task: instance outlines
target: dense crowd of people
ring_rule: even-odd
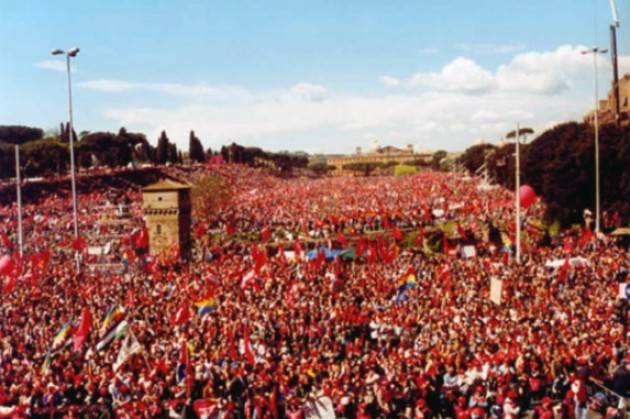
[[[71,203],[67,195],[49,195],[24,204],[24,256],[17,256],[16,205],[0,207],[0,299],[0,417],[139,417],[307,418],[312,417],[381,418],[451,417],[456,418],[516,418],[528,413],[540,418],[561,417],[582,419],[597,397],[630,396],[630,355],[626,313],[617,317],[619,284],[626,282],[630,256],[612,237],[581,228],[550,238],[539,225],[545,207],[539,202],[523,211],[524,243],[521,264],[514,261],[514,193],[458,174],[425,172],[407,177],[343,177],[280,179],[261,169],[226,164],[178,172],[179,178],[193,182],[209,174],[218,176],[230,195],[215,212],[193,214],[194,260],[186,264],[169,253],[150,257],[146,251],[140,189],[102,188],[79,197],[81,239],[73,239]],[[107,247],[108,261],[118,260],[119,266],[106,271],[90,270],[89,247]],[[438,231],[439,249],[427,244]],[[491,295],[491,282],[499,284],[499,294]],[[78,272],[74,260],[78,253],[83,268]],[[603,405],[617,408],[620,399]],[[623,415],[622,408],[606,413]]]

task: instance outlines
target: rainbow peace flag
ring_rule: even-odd
[[[60,330],[55,336],[52,343],[53,348],[59,346],[65,342],[69,336],[71,331],[70,323],[65,323]]]
[[[200,317],[206,314],[218,310],[218,305],[215,299],[211,297],[209,297],[196,302],[194,303],[197,308],[197,312]]]
[[[109,309],[101,323],[101,331],[108,331],[109,327],[115,325],[123,316],[122,311],[118,305],[114,305]]]

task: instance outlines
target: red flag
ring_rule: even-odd
[[[258,275],[262,269],[268,262],[267,253],[266,249],[260,250],[257,246],[253,246],[251,253],[254,260],[254,270]]]
[[[226,233],[228,237],[232,236],[235,232],[235,227],[230,221],[226,226]]]
[[[181,325],[185,323],[190,319],[191,315],[190,310],[188,305],[185,301],[180,308],[177,311],[174,316],[173,315],[172,322],[173,326],[177,326]]]
[[[227,332],[226,341],[227,339],[228,355],[232,361],[237,359],[237,354],[236,343],[234,337],[233,328],[229,327]]]
[[[403,240],[404,237],[401,231],[396,227],[395,226],[392,230],[392,234],[393,238],[397,241],[399,241]]]
[[[466,232],[460,224],[457,224],[457,229],[458,233],[462,240],[467,241],[468,239]]]
[[[299,240],[295,240],[293,247],[294,252],[297,259],[300,259],[302,254],[302,249]]]
[[[376,264],[377,260],[377,250],[375,246],[374,245],[370,245],[367,251],[367,255],[368,263],[371,264]]]
[[[262,229],[260,234],[261,238],[261,241],[265,242],[269,240],[270,240],[272,234],[270,229],[266,227]]]
[[[255,357],[252,349],[250,339],[249,330],[248,326],[244,326],[243,332],[244,336],[244,348],[245,354],[247,361],[250,365],[255,365],[256,361],[255,362]]]
[[[78,252],[82,252],[87,246],[86,241],[80,236],[74,239],[73,238],[71,245],[72,249]]]
[[[414,245],[418,247],[421,246],[423,246],[424,242],[424,231],[422,227],[421,226],[414,240]]]
[[[201,223],[200,223],[196,226],[195,231],[195,236],[197,239],[201,239],[206,233],[207,231],[207,227],[205,224]]]
[[[443,253],[448,256],[450,251],[449,243],[448,242],[448,238],[446,234],[447,233],[443,233],[443,243],[442,241],[443,249]]]
[[[15,276],[11,275],[9,275],[6,279],[3,284],[2,289],[3,294],[8,294],[12,292],[16,287],[16,280]]]
[[[0,233],[0,244],[4,247],[8,249],[12,249],[13,245],[6,234],[2,233]]]
[[[560,282],[564,282],[567,280],[570,266],[569,261],[569,257],[567,256],[563,264],[558,271],[558,281]]]
[[[132,242],[136,249],[143,249],[147,248],[149,243],[148,240],[148,234],[147,230],[145,226],[143,226],[139,231],[133,234],[132,238]]]
[[[92,326],[92,319],[91,314],[88,308],[84,306],[82,313],[80,322],[77,330],[73,336],[73,346],[75,351],[80,351],[83,346],[87,340],[90,330]]]
[[[8,255],[4,255],[0,260],[0,275],[6,275],[14,269],[15,264],[12,258]]]
[[[582,247],[588,244],[591,240],[593,236],[593,233],[589,227],[585,228],[578,244]]]
[[[367,244],[365,240],[366,239],[360,238],[362,239],[359,239],[356,245],[355,251],[356,257],[362,257],[364,254],[367,248]]]
[[[347,240],[343,232],[339,232],[337,236],[337,240],[340,244],[341,246],[345,247],[347,244]]]
[[[132,289],[129,289],[127,293],[126,307],[131,308],[134,306],[134,293]]]

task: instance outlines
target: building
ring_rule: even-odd
[[[361,147],[357,147],[354,155],[344,156],[337,156],[327,159],[327,164],[335,167],[335,173],[342,173],[344,165],[355,163],[388,163],[393,162],[397,164],[414,162],[420,160],[429,161],[432,154],[425,154],[415,153],[411,144],[404,149],[391,146],[379,147],[372,151],[364,154]]]
[[[186,259],[190,258],[191,244],[191,200],[190,196],[191,186],[168,179],[165,179],[143,188],[143,210],[149,236],[149,253],[155,255],[177,253],[180,258]]]
[[[620,124],[623,126],[630,126],[630,74],[625,75],[619,79],[620,119]],[[615,122],[615,101],[613,89],[611,89],[606,98],[599,101],[598,110],[598,116],[599,124],[603,125],[607,124],[611,124]],[[592,124],[594,123],[594,111],[590,111],[584,118],[585,123]]]

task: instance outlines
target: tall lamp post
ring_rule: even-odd
[[[594,112],[595,154],[595,231],[600,232],[600,176],[599,141],[599,123],[598,112],[599,108],[598,89],[598,75],[597,58],[599,54],[605,54],[608,50],[604,48],[594,47],[581,53],[584,55],[589,54],[593,54],[594,80]]]
[[[515,259],[517,264],[520,264],[521,256],[521,216],[520,193],[520,137],[530,134],[534,132],[531,128],[521,128],[519,124],[517,123],[515,131],[510,132],[505,136],[508,138],[515,138],[515,217],[515,234],[516,246]]]
[[[70,61],[72,57],[76,57],[80,49],[75,47],[67,51],[56,49],[52,50],[51,55],[66,55],[68,91],[69,117],[69,127],[70,155],[71,177],[72,205],[73,203],[73,218],[74,236],[75,240],[79,238],[78,225],[77,205],[76,182],[75,170],[74,147],[74,137],[73,120],[72,99],[71,76],[71,66]],[[76,256],[76,261],[77,269],[79,269],[79,259],[77,254]]]

